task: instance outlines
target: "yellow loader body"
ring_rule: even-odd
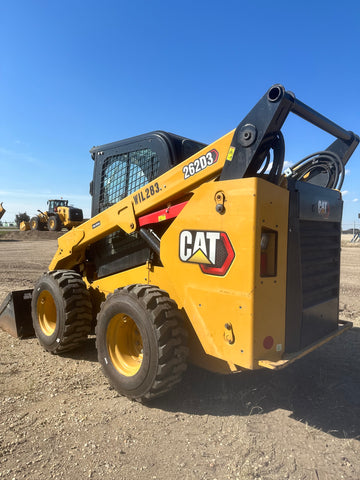
[[[93,198],[91,218],[58,239],[58,249],[46,273],[39,279],[33,291],[31,307],[34,330],[42,346],[53,353],[62,353],[83,343],[91,331],[95,331],[99,362],[111,384],[123,395],[143,401],[162,395],[180,381],[188,360],[212,371],[226,373],[263,368],[277,369],[283,367],[351,327],[351,323],[338,321],[342,200],[340,190],[345,175],[345,165],[359,142],[359,137],[343,129],[302,103],[280,85],[274,85],[236,128],[209,145],[160,131],[93,148],[94,176],[89,188]],[[289,168],[284,169],[285,149],[281,128],[290,111],[338,138],[327,149],[307,157]]]
[[[284,189],[259,179],[250,178],[238,181],[220,182],[210,182],[199,187],[163,237],[161,255],[163,267],[152,267],[148,265],[92,282],[91,287],[107,295],[119,286],[140,282],[158,286],[168,292],[191,320],[190,355],[192,362],[211,370],[227,372],[243,369],[259,369],[258,361],[264,358],[275,360],[280,359],[284,352],[287,232],[287,216],[288,192]],[[212,246],[206,236],[208,231],[213,244],[221,241],[221,233],[225,232],[230,243],[228,257],[224,261],[224,271],[204,274],[200,266],[210,264],[208,249]],[[275,232],[277,241],[276,271],[267,276],[261,276],[261,237],[264,232]],[[220,190],[224,195],[227,214],[220,217],[215,210],[216,195]],[[270,349],[264,347],[263,341],[270,336],[274,339]],[[182,232],[192,232],[186,238]],[[181,247],[186,255],[181,259]],[[186,244],[181,245],[181,237]],[[60,243],[67,238],[61,237]],[[199,239],[196,245],[196,233]]]

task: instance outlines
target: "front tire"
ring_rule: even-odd
[[[43,230],[43,226],[41,222],[40,221],[39,217],[35,216],[36,217],[32,217],[30,221],[30,229],[34,231],[39,230]]]
[[[35,333],[42,347],[49,352],[56,354],[72,350],[81,345],[87,338],[90,333],[92,321],[92,311],[90,295],[80,275],[70,270],[58,270],[45,273],[38,281],[34,289],[32,297],[32,316]]]
[[[48,220],[47,225],[49,231],[60,231],[62,227],[62,223],[59,216],[56,214],[54,215],[49,216]]]
[[[183,325],[182,315],[175,302],[169,298],[168,294],[157,287],[146,285],[131,285],[109,295],[102,305],[97,318],[96,341],[99,361],[105,374],[114,388],[121,394],[140,401],[148,400],[161,395],[168,391],[181,380],[183,373],[186,369],[188,352],[187,344],[187,333]]]

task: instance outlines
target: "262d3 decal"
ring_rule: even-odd
[[[204,155],[201,156],[183,167],[184,179],[190,178],[192,176],[217,162],[219,155],[218,151],[216,149],[212,149]]]
[[[179,242],[179,257],[182,262],[199,264],[201,271],[206,274],[224,276],[229,269],[235,256],[235,253],[228,236],[225,232],[211,231],[184,230],[180,233]]]

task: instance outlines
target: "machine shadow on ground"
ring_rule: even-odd
[[[322,347],[286,368],[277,372],[263,370],[248,372],[227,376],[215,374],[190,366],[180,386],[166,397],[154,401],[148,406],[176,412],[183,412],[195,415],[229,416],[234,415],[246,416],[261,415],[279,409],[287,410],[292,418],[340,438],[360,438],[360,348],[360,328],[354,328],[341,337]]]
[[[97,354],[96,345],[95,346],[96,340],[95,336],[90,336],[87,340],[83,346],[75,350],[62,354],[63,357],[70,358],[76,360],[86,361],[91,362],[98,362]]]
[[[175,389],[165,396],[148,403],[147,407],[172,412],[181,412],[194,415],[229,416],[259,416],[278,409],[288,410],[291,418],[339,438],[353,438],[360,439],[360,359],[360,328],[354,328],[284,369],[276,372],[268,370],[249,371],[233,375],[219,375],[190,365],[181,383]],[[64,354],[65,357],[84,361],[97,362],[97,353],[95,345],[95,338],[91,337],[81,349]]]

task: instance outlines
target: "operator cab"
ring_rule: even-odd
[[[52,199],[54,200],[49,200],[47,201],[48,205],[48,212],[50,213],[54,213],[57,211],[57,207],[61,206],[62,207],[67,207],[68,205],[68,200],[58,199]]]
[[[163,131],[155,131],[146,134],[92,148],[90,152],[94,162],[94,171],[93,180],[90,185],[90,193],[92,197],[92,217],[134,192],[206,146],[206,144]]]
[[[90,185],[90,193],[92,197],[92,217],[126,197],[194,154],[206,146],[206,144],[167,132],[161,131],[155,131],[146,134],[92,148],[90,152],[94,162],[94,172],[93,179]],[[150,250],[147,243],[136,233],[129,235],[121,231],[109,235],[88,248],[88,260],[94,263],[96,274],[98,278],[128,269],[146,263],[150,256]]]

